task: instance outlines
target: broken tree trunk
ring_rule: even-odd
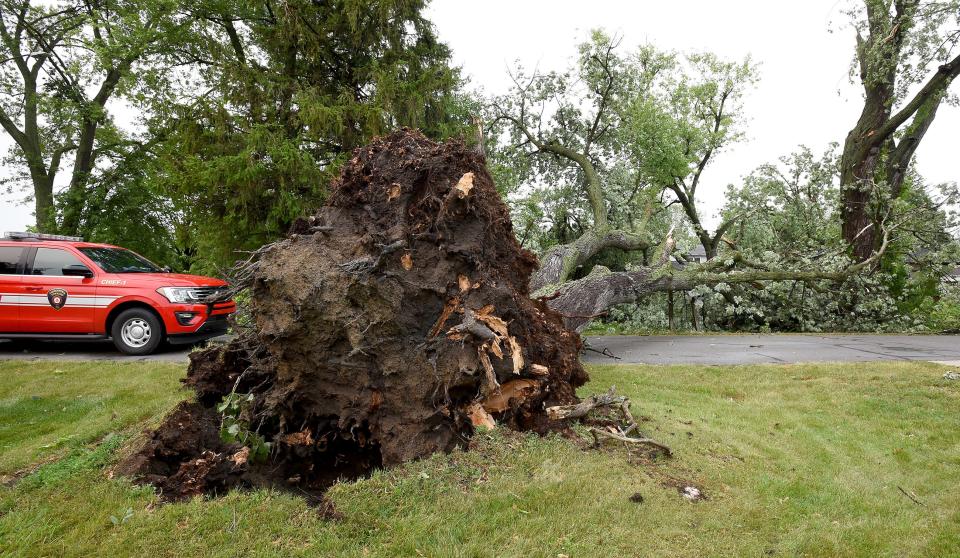
[[[294,226],[292,236],[262,250],[257,261],[246,262],[242,275],[249,283],[253,328],[225,346],[193,353],[186,383],[196,390],[199,403],[183,404],[150,438],[144,448],[119,469],[152,482],[170,498],[246,485],[280,485],[310,492],[322,490],[333,481],[465,445],[476,426],[490,427],[493,418],[512,428],[542,432],[560,425],[548,418],[544,407],[576,403],[575,389],[588,378],[578,359],[581,341],[545,303],[529,298],[528,283],[538,261],[515,240],[509,215],[480,156],[461,142],[435,144],[416,132],[403,129],[356,151],[333,185],[329,205]]]

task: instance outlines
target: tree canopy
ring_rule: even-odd
[[[37,230],[73,234],[130,247],[175,269],[212,272],[226,268],[241,254],[284,235],[294,221],[324,202],[328,185],[354,149],[400,126],[418,128],[433,139],[464,137],[482,147],[501,193],[510,201],[519,242],[542,256],[530,288],[582,326],[620,304],[639,304],[658,293],[685,292],[685,301],[714,323],[740,327],[812,327],[814,308],[831,306],[833,324],[866,313],[864,300],[885,300],[873,315],[916,312],[941,296],[939,279],[959,259],[954,238],[956,186],[929,184],[910,163],[942,104],[956,103],[950,84],[959,73],[960,5],[957,0],[861,0],[847,12],[855,44],[851,78],[863,89],[863,111],[847,138],[821,155],[801,146],[781,160],[750,170],[735,185],[718,184],[710,167],[743,138],[751,110],[746,100],[761,76],[753,59],[725,60],[710,52],[675,52],[648,44],[626,48],[623,37],[596,30],[580,43],[567,68],[510,70],[511,90],[492,96],[469,88],[425,13],[427,0],[200,0],[188,3],[171,0],[0,0],[0,125],[14,143],[6,158],[8,188],[24,187],[34,200]],[[726,188],[726,201],[715,222],[702,203],[704,191]],[[848,289],[830,305],[818,298],[832,283]]]

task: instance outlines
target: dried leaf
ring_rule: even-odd
[[[249,447],[243,446],[239,451],[232,455],[228,458],[233,462],[235,466],[242,466],[248,462],[251,451]]]
[[[460,179],[454,187],[457,191],[458,198],[462,199],[469,195],[470,192],[473,188],[474,173],[470,172],[466,172]]]
[[[479,402],[473,402],[465,409],[474,427],[484,427],[493,430],[496,426],[494,419],[483,407]]]
[[[513,362],[513,370],[514,374],[519,374],[524,365],[524,360],[522,354],[522,348],[514,337],[508,335],[507,342],[509,345]]]
[[[387,200],[389,202],[396,198],[400,196],[401,192],[401,186],[397,183],[392,183],[388,191],[388,195]]]
[[[458,283],[461,294],[469,291],[472,287],[470,280],[467,276],[461,274],[458,277]]]
[[[404,269],[408,271],[413,268],[413,261],[410,253],[406,253],[401,256],[401,265]]]
[[[502,412],[510,408],[510,400],[513,399],[521,403],[528,398],[538,393],[540,385],[537,380],[527,379],[516,379],[505,383],[496,391],[487,396],[482,402],[483,409],[491,413],[497,413]]]
[[[295,445],[308,446],[314,443],[310,429],[305,429],[304,431],[287,434],[280,439],[287,445]]]

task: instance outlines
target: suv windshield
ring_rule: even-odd
[[[78,248],[81,252],[91,259],[106,272],[111,273],[148,273],[161,272],[162,270],[150,261],[129,250],[117,248]]]

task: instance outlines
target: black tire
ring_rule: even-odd
[[[153,312],[142,308],[134,308],[121,312],[114,321],[111,328],[111,337],[116,348],[123,353],[130,355],[147,355],[153,353],[161,343],[165,337],[161,321]]]

